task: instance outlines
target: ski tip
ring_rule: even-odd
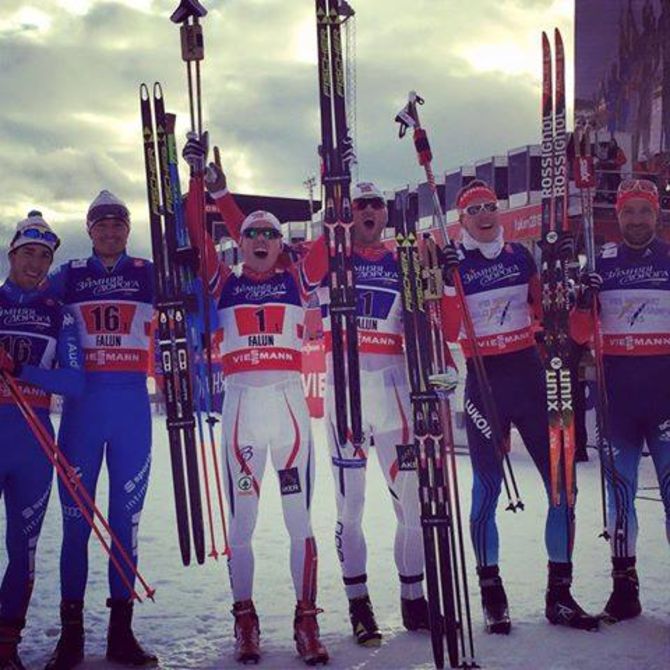
[[[163,97],[162,87],[160,83],[161,82],[154,82],[153,89],[154,100],[155,99],[162,99]]]
[[[165,115],[165,126],[167,134],[173,134],[175,130],[176,120],[176,116],[174,113],[170,113],[166,112]]]
[[[141,100],[148,100],[149,96],[149,91],[148,87],[146,83],[141,83],[139,88]]]

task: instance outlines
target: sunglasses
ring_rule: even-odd
[[[467,206],[464,210],[465,213],[470,216],[475,216],[483,212],[494,212],[498,210],[498,204],[495,202],[484,202],[486,203],[475,204]]]
[[[243,232],[243,236],[248,239],[253,239],[262,238],[266,240],[272,240],[282,238],[282,233],[273,228],[248,228]]]
[[[658,190],[656,184],[649,180],[645,179],[638,179],[628,178],[630,179],[625,179],[619,184],[618,191],[620,193],[624,193],[636,191],[646,192],[658,196]]]
[[[59,238],[53,232],[40,229],[41,228],[26,228],[17,232],[12,240],[12,244],[19,239],[22,238],[34,240],[41,240],[46,242],[49,244],[58,246],[59,242]]]
[[[353,204],[354,210],[361,211],[368,207],[371,207],[375,210],[379,210],[383,209],[386,205],[385,201],[381,198],[361,198],[354,201]]]

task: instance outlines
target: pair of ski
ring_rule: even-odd
[[[421,257],[416,229],[418,218],[418,195],[404,190],[395,198],[397,256],[402,293],[404,337],[413,419],[414,445],[419,487],[431,642],[436,668],[443,668],[445,639],[450,667],[475,668],[473,640],[458,486],[456,461],[449,400],[438,396],[429,381],[430,375],[444,371],[443,345],[439,307],[443,292],[442,273],[437,261],[437,252],[433,238],[423,240],[424,262]]]
[[[323,224],[329,260],[328,281],[330,297],[329,309],[331,326],[333,379],[337,437],[341,447],[351,442],[355,454],[363,441],[358,343],[356,312],[357,300],[353,254],[353,216],[350,190],[351,184],[351,162],[354,158],[352,142],[347,125],[346,94],[341,29],[342,24],[353,14],[351,8],[337,0],[315,0],[316,17],[321,128],[321,142],[322,178],[325,200]]]
[[[177,146],[175,135],[175,115],[166,113],[161,85],[155,82],[151,94],[146,83],[140,86],[140,100],[145,168],[154,269],[155,303],[157,318],[157,341],[162,373],[179,545],[183,564],[190,565],[192,542],[197,562],[203,564],[205,556],[204,524],[200,486],[200,466],[204,482],[210,543],[209,557],[229,554],[222,488],[214,430],[217,420],[213,415],[210,305],[207,276],[202,276],[208,263],[201,263],[196,250],[190,246],[186,225],[179,179]],[[170,19],[181,26],[182,57],[186,61],[192,130],[195,125],[194,97],[197,103],[198,134],[202,137],[200,62],[204,56],[202,29],[198,20],[208,12],[197,0],[182,0]],[[218,498],[218,508],[223,536],[223,551],[217,549],[203,421],[200,409],[205,409],[209,445]],[[204,165],[199,173],[193,176],[199,213],[198,219],[204,233],[205,219]],[[195,97],[192,71],[195,67]],[[200,450],[200,465],[198,459],[198,443]]]
[[[568,184],[564,46],[560,32],[557,28],[554,33],[555,59],[552,64],[552,52],[549,37],[542,32],[542,52],[543,74],[542,83],[541,212],[542,246],[541,263],[542,301],[545,355],[544,360],[549,431],[551,502],[556,506],[561,504],[563,494],[568,507],[575,505],[575,433],[572,388],[572,376],[569,364],[571,356],[571,342],[569,332],[570,296],[570,282],[574,259],[567,258],[560,250],[563,239],[570,231],[567,209]],[[555,63],[555,84],[553,74]]]
[[[191,531],[197,562],[204,562],[204,531],[195,428],[191,357],[188,344],[187,310],[195,310],[192,300],[196,297],[187,295],[182,284],[183,275],[177,261],[179,250],[175,209],[181,207],[181,201],[175,197],[178,186],[173,179],[176,156],[168,150],[169,144],[174,146],[174,115],[166,115],[161,85],[155,82],[152,96],[146,84],[140,86],[140,100],[146,177],[154,273],[155,304],[157,323],[157,339],[163,382],[179,545],[184,566],[191,563]]]

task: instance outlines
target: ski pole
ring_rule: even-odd
[[[502,461],[501,467],[504,486],[508,500],[507,510],[515,512],[519,509],[524,510],[524,504],[521,499],[509,455],[505,449],[497,411],[490,383],[476,337],[475,329],[467,303],[461,278],[459,272],[453,272],[454,285],[467,339],[471,342],[473,363],[477,380],[482,396],[485,412],[489,422],[495,443]],[[399,137],[403,138],[408,128],[413,128],[414,140],[418,162],[424,169],[432,196],[434,212],[445,244],[450,241],[446,220],[439,197],[432,165],[432,155],[426,131],[421,125],[417,107],[425,102],[415,91],[410,91],[407,105],[396,115],[396,121],[400,124]]]
[[[602,338],[597,300],[593,300],[592,315],[594,335],[594,353],[596,372],[596,422],[597,444],[599,452],[603,530],[599,536],[608,542],[611,538],[608,528],[608,521],[605,486],[607,468],[614,494],[616,512],[614,549],[615,555],[620,557],[625,555],[625,539],[622,484],[616,470],[612,443],[610,438],[609,419],[609,408],[602,347]],[[584,235],[588,269],[592,272],[596,271],[595,229],[593,214],[593,188],[595,184],[595,171],[590,149],[590,135],[587,120],[575,135],[575,152],[577,156],[574,171],[576,184],[580,189],[584,228]],[[605,462],[605,453],[608,462],[606,467]]]
[[[230,554],[220,477],[217,451],[214,433],[214,427],[218,421],[211,411],[211,395],[213,390],[212,333],[210,310],[209,278],[205,275],[211,259],[209,245],[205,244],[207,224],[203,165],[202,172],[191,174],[197,196],[196,216],[201,223],[203,235],[203,245],[198,245],[203,251],[203,258],[200,264],[200,277],[204,298],[203,316],[206,365],[206,381],[204,392],[207,397],[207,420],[211,451],[217,486],[217,495],[225,546],[222,555]],[[197,0],[182,0],[179,6],[171,16],[172,22],[180,25],[182,59],[186,62],[191,131],[196,132],[199,138],[203,139],[201,71],[200,64],[205,55],[203,31],[199,19],[207,15],[207,9]],[[215,160],[220,166],[219,150],[215,148]],[[195,92],[192,84],[195,72]]]
[[[153,601],[155,592],[144,579],[130,558],[106,519],[100,511],[84,486],[79,487],[74,483],[77,478],[75,471],[35,413],[14,379],[5,371],[0,371],[0,376],[45,454],[56,470],[57,474],[88,524],[96,535],[121,579],[133,598],[142,603],[142,599],[134,588],[113,551],[113,545],[129,569],[145,589],[145,595]],[[111,546],[105,538],[96,522],[97,518],[111,539]]]
[[[178,160],[175,133],[176,115],[169,113],[165,114],[167,158],[174,209],[177,247],[177,254],[189,255],[189,260],[182,264],[178,264],[178,271],[182,275],[181,284],[189,293],[188,297],[197,302],[193,273],[193,253],[188,244],[183,211],[178,169]],[[218,559],[219,553],[216,546],[211,500],[208,469],[205,448],[205,440],[203,424],[199,407],[195,407],[195,413],[202,464],[211,548],[208,556]],[[199,334],[192,315],[197,308],[197,304],[192,306],[187,315],[187,321],[191,350],[195,355],[198,371],[197,376],[194,371],[195,366],[191,366],[191,384],[195,389],[196,376],[198,381],[198,399],[202,395],[204,380],[204,367],[202,361],[202,357],[197,355],[200,349]]]

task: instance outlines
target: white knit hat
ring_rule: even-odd
[[[240,233],[242,233],[248,228],[262,222],[270,223],[273,228],[280,233],[282,233],[281,223],[280,222],[275,215],[267,211],[261,210],[257,210],[248,215],[241,224]]]
[[[380,198],[386,203],[386,199],[380,189],[372,182],[361,182],[354,185],[351,192],[351,200]]]
[[[128,209],[124,202],[108,190],[102,190],[90,205],[87,215],[87,230],[91,230],[94,225],[101,220],[111,218],[122,220],[130,227],[130,214]]]
[[[60,245],[60,240],[48,224],[43,218],[41,212],[34,210],[28,213],[27,218],[18,222],[16,227],[16,231],[9,245],[9,253],[22,246],[29,244],[38,244],[47,247],[53,254]]]

